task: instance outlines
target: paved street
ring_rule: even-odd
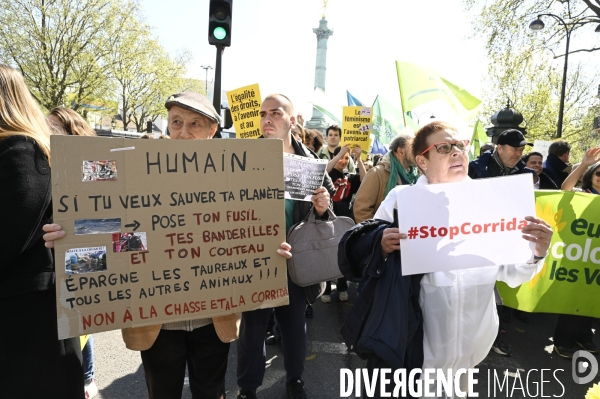
[[[583,399],[590,385],[576,385],[571,378],[571,361],[563,359],[552,353],[551,337],[557,316],[544,314],[532,314],[528,324],[514,319],[505,325],[506,330],[505,341],[510,344],[513,351],[513,357],[503,357],[493,352],[480,364],[477,389],[480,398],[501,398],[560,397],[570,399]],[[340,397],[340,368],[354,369],[364,367],[365,363],[355,355],[347,354],[338,332],[344,318],[356,296],[355,285],[350,288],[350,300],[345,303],[340,303],[334,290],[331,304],[324,304],[319,301],[314,305],[314,319],[307,319],[308,339],[309,343],[304,377],[309,399],[331,399]],[[127,350],[122,342],[120,330],[95,335],[96,374],[100,391],[98,398],[104,399],[127,398],[148,398],[139,353]],[[259,390],[259,398],[268,399],[285,398],[285,376],[281,351],[278,346],[267,346],[268,366],[263,386]],[[512,392],[507,393],[507,386],[501,391],[497,385],[495,396],[492,386],[488,394],[487,375],[495,371],[502,378],[506,368],[512,374],[518,369],[525,373],[522,377],[523,389],[511,376],[507,381]],[[231,348],[227,379],[227,399],[235,399],[237,388],[235,381],[236,347],[234,343]],[[551,369],[543,373],[543,393],[540,384],[540,369]],[[186,385],[182,398],[192,398]],[[526,372],[534,369],[529,375],[529,383],[526,380]],[[555,374],[561,384],[553,377],[553,372],[560,369]],[[594,382],[600,382],[600,376],[596,376]],[[600,339],[596,336],[595,343],[599,345]],[[594,328],[600,327],[597,322]]]

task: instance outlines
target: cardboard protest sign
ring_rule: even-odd
[[[261,136],[260,125],[260,110],[262,102],[258,83],[226,92],[232,116],[233,124],[238,138],[257,138]]]
[[[600,195],[571,192],[542,190],[535,192],[537,216],[547,222],[553,228],[553,237],[542,270],[528,282],[517,288],[510,288],[504,283],[498,282],[498,287],[505,304],[513,308],[531,312],[541,312],[600,317],[600,243]]]
[[[368,152],[371,146],[371,136],[370,136],[372,125],[373,111],[372,107],[358,106],[345,106],[343,109],[342,133],[340,145],[343,146],[349,144],[352,150],[358,144],[361,148],[361,158],[366,161]]]
[[[313,196],[314,190],[322,186],[328,160],[309,158],[286,153],[284,156],[284,173],[285,199],[311,201]]]
[[[281,140],[139,140],[70,136],[51,136],[54,219],[68,234],[55,243],[57,302],[59,338],[64,338],[114,329],[212,317],[265,307],[281,306],[288,303],[286,261],[275,253],[285,238],[283,170],[283,153]],[[96,171],[89,168],[95,161]]]
[[[524,218],[535,214],[532,174],[475,180],[455,183],[408,186],[397,191],[398,216],[400,231],[408,235],[408,239],[401,241],[401,252],[403,275],[472,268],[484,266],[521,263],[531,260],[534,246],[522,238],[521,229],[529,223]]]
[[[548,151],[549,147],[552,143],[552,141],[546,141],[536,140],[535,139],[534,144],[532,151],[534,152],[538,152],[542,154],[544,160],[546,159],[548,155]]]

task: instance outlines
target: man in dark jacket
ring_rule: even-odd
[[[536,172],[534,176],[534,189],[543,189],[556,190],[560,188],[556,184],[548,175],[543,172],[543,155],[538,152],[531,152],[524,156],[523,156],[522,160],[528,168],[532,169]]]
[[[469,163],[468,175],[473,179],[504,176],[525,173],[530,173],[535,174],[534,170],[527,168],[521,158],[525,145],[533,145],[526,141],[522,133],[515,129],[510,129],[503,132],[498,138],[496,147],[494,151],[484,153],[477,159]]]
[[[549,147],[547,157],[543,164],[543,171],[555,182],[559,189],[564,181],[569,175],[571,170],[571,166],[569,163],[570,151],[571,147],[565,140],[560,140],[552,143]]]
[[[304,315],[307,299],[311,304],[324,291],[324,283],[305,287],[301,287],[292,282],[288,276],[289,305],[275,308],[275,316],[282,335],[282,347],[286,372],[286,391],[288,399],[306,399],[302,377],[306,355],[306,332]],[[272,309],[261,309],[243,313],[238,348],[237,382],[240,389],[237,399],[249,399],[256,398],[256,390],[263,382],[266,359],[264,341]],[[293,137],[291,129],[296,123],[292,102],[283,94],[274,94],[266,97],[261,105],[261,129],[264,138],[283,140],[283,152],[317,159],[315,154]],[[315,190],[311,203],[306,201],[285,200],[286,231],[294,224],[304,219],[313,206],[317,217],[327,216],[327,210],[330,206],[330,196],[334,191],[331,180],[326,173],[322,187]]]
[[[533,144],[526,141],[524,136],[519,130],[513,129],[509,129],[500,134],[498,138],[496,147],[493,152],[487,152],[483,154],[477,159],[469,163],[468,175],[473,179],[496,177],[529,173],[535,175],[536,171],[525,166],[525,162],[521,158],[526,144],[530,146]],[[501,340],[500,335],[502,326],[500,323],[498,336],[492,347],[495,352],[504,356],[511,356],[511,351],[508,345]],[[498,314],[502,315],[502,300],[496,288],[495,293]]]

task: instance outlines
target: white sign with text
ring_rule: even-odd
[[[536,140],[535,139],[533,148],[532,152],[538,152],[542,154],[544,160],[546,159],[548,155],[548,151],[549,147],[552,143],[552,141],[546,141]]]
[[[528,173],[523,175],[476,180],[454,183],[409,186],[397,191],[398,216],[400,232],[408,235],[407,239],[401,241],[401,254],[403,275],[463,269],[495,265],[524,263],[531,259],[534,245],[522,238],[521,229],[529,223],[525,220],[525,216],[535,216],[535,204],[532,175]]]

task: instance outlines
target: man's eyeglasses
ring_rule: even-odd
[[[432,145],[420,154],[423,155],[435,147],[436,151],[441,154],[449,154],[454,146],[461,152],[466,150],[468,145],[470,141],[468,140],[459,140],[453,143],[447,142],[437,143]]]

